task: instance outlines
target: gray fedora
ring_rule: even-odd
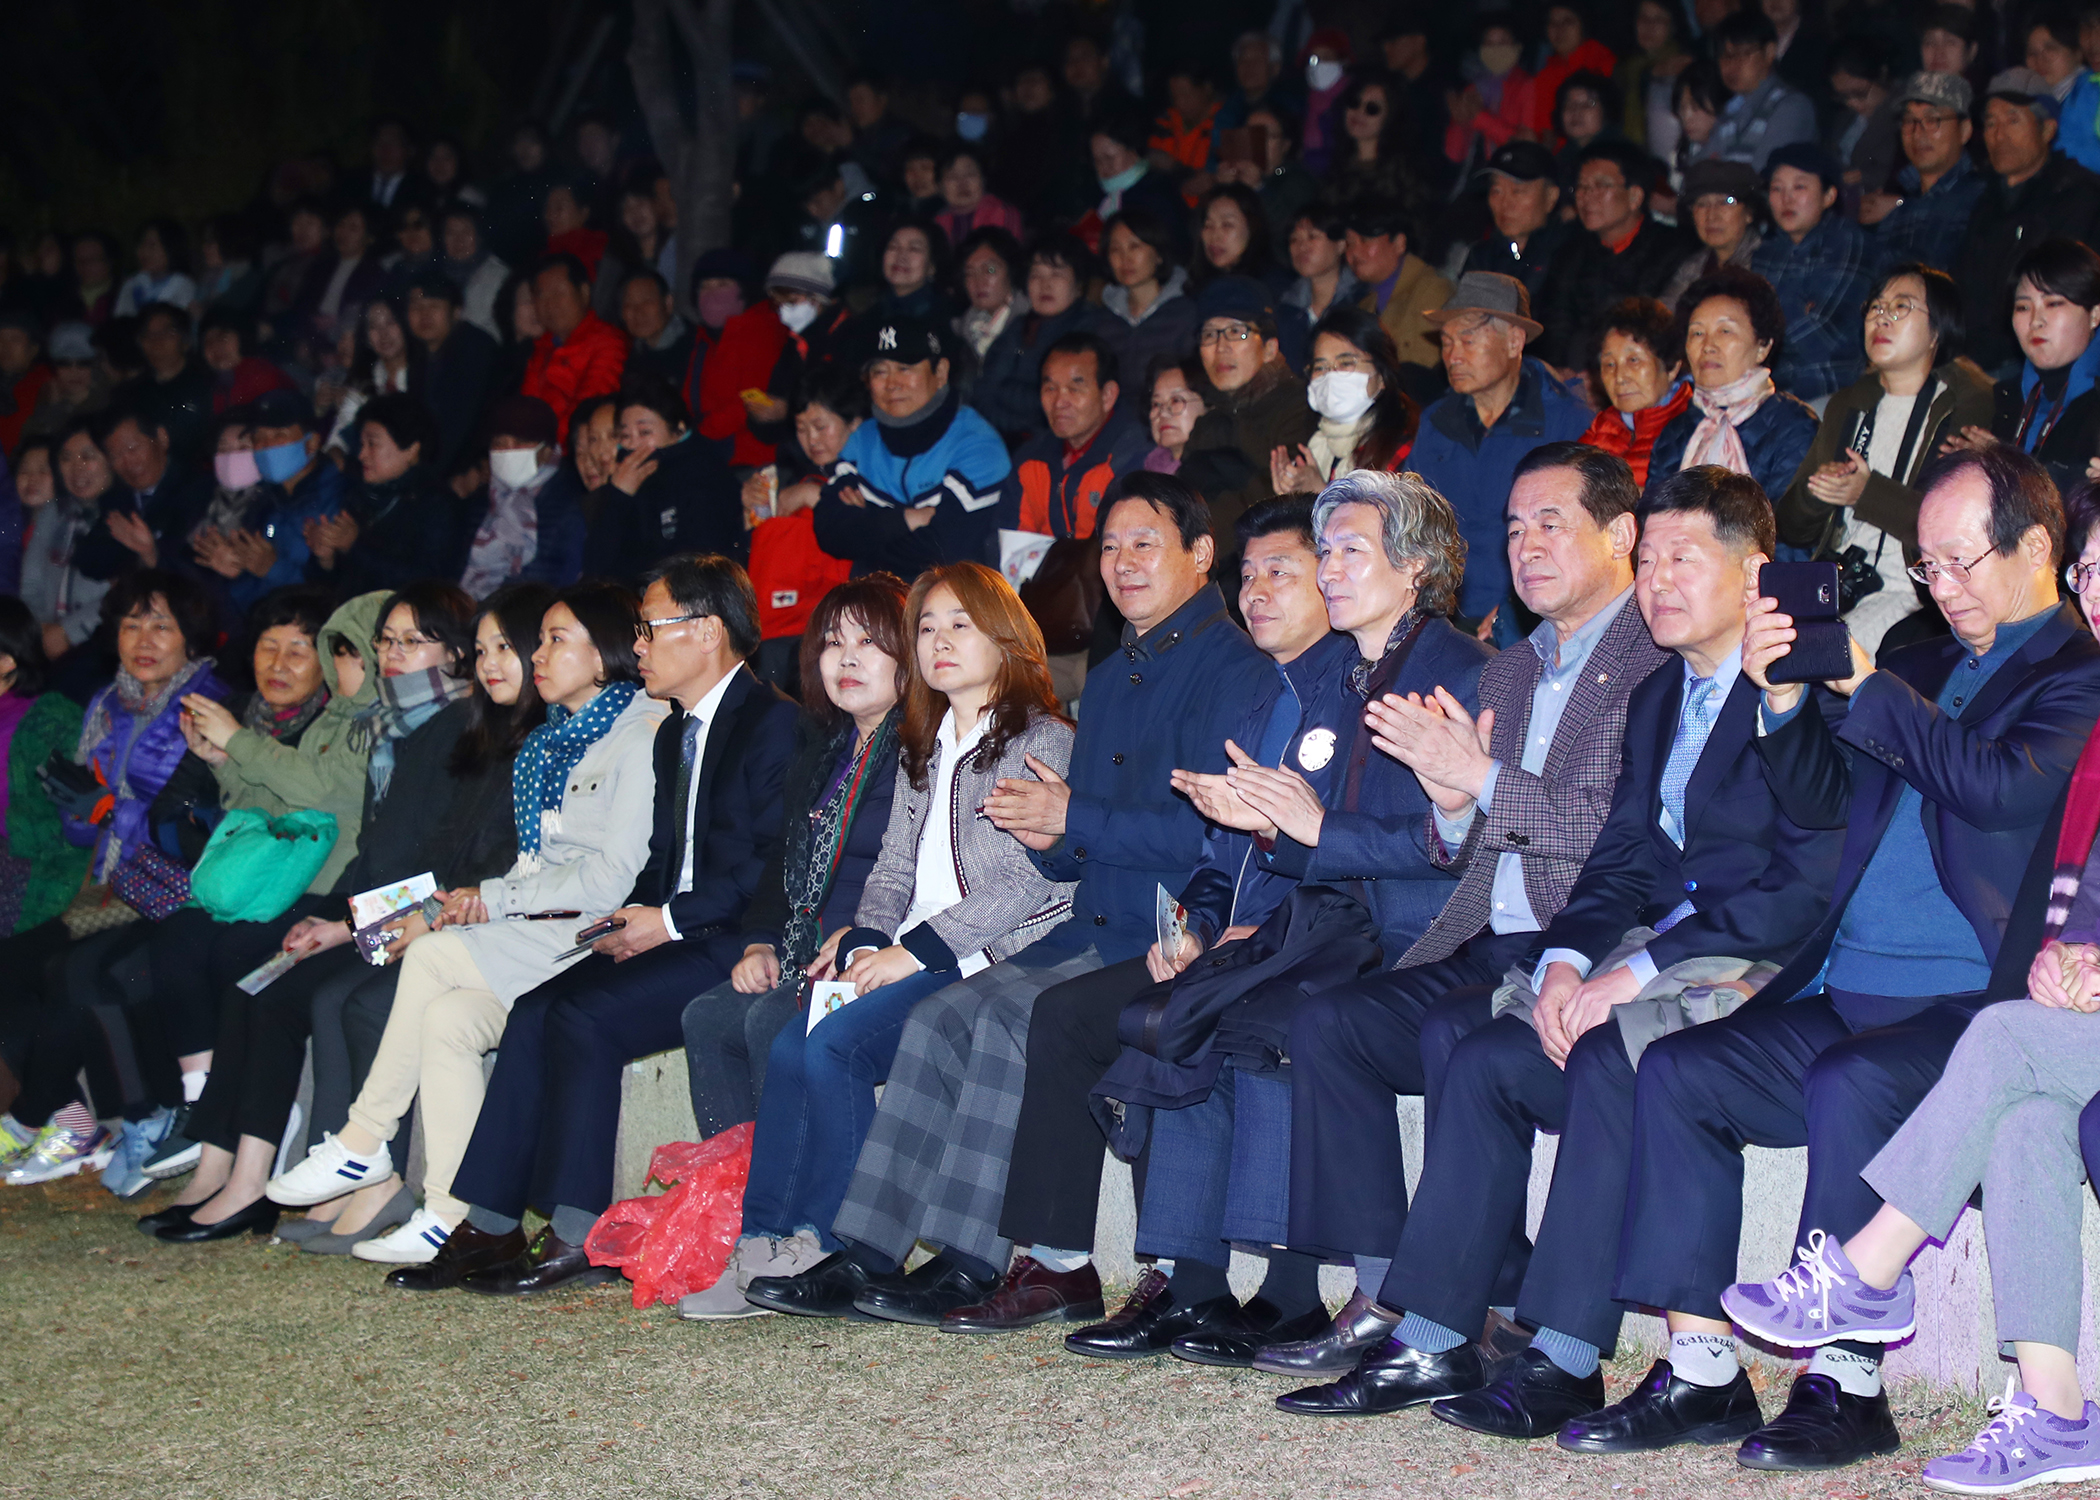
[[[1533,339],[1543,334],[1543,326],[1531,318],[1528,291],[1520,280],[1500,273],[1473,271],[1462,275],[1449,299],[1441,308],[1423,311],[1427,320],[1437,326],[1468,313],[1486,313],[1522,329]]]

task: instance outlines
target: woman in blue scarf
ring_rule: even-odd
[[[498,1046],[514,1000],[574,961],[574,932],[623,904],[646,857],[654,796],[653,741],[664,707],[641,694],[633,649],[639,603],[631,590],[588,582],[560,592],[544,614],[531,678],[547,708],[547,721],[529,736],[512,766],[518,859],[505,876],[443,893],[439,930],[409,946],[380,1048],[341,1135],[327,1135],[296,1168],[271,1182],[267,1195],[279,1205],[309,1207],[361,1190],[382,1204],[404,1191],[388,1146],[411,1102],[421,1097],[425,1128],[425,1205],[393,1232],[355,1244],[350,1253],[386,1264],[418,1264],[432,1259],[466,1211],[450,1192],[452,1176],[472,1134],[483,1094],[482,1055]],[[351,1203],[343,1217],[361,1221],[369,1204]],[[547,911],[578,915],[532,921]]]

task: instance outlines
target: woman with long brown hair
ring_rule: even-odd
[[[960,563],[931,569],[914,584],[904,615],[914,639],[914,670],[905,688],[899,734],[899,763],[889,826],[851,929],[832,933],[807,971],[813,980],[841,979],[855,989],[851,1002],[780,1031],[770,1054],[744,1203],[743,1233],[790,1241],[807,1234],[828,1253],[841,1249],[831,1227],[875,1113],[874,1087],[885,1078],[906,1019],[917,1002],[1026,948],[1069,917],[1071,886],[1046,880],[1018,841],[977,814],[998,779],[1032,777],[1029,760],[1064,774],[1074,730],[1058,713],[1041,632],[1002,575],[977,563]]]

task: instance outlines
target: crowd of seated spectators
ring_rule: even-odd
[[[1826,1470],[1900,1445],[1880,1363],[1919,1327],[1911,1260],[1980,1195],[2010,1386],[1970,1448],[1924,1465],[1926,1485],[1973,1495],[2092,1475],[2100,1418],[2078,1379],[2083,1185],[2100,1157],[2100,394],[2100,7],[1644,0],[1630,11],[1553,0],[1443,19],[1396,4],[1368,34],[1288,8],[1217,56],[1148,53],[1142,26],[1061,33],[994,83],[853,78],[835,102],[740,63],[730,243],[701,244],[644,132],[601,112],[471,146],[380,119],[357,168],[298,157],[250,205],[201,204],[112,233],[15,224],[0,246],[0,1170],[15,1189],[91,1171],[122,1201],[176,1188],[138,1227],[168,1246],[267,1236],[382,1267],[392,1288],[511,1297],[612,1279],[586,1243],[611,1203],[627,1064],[682,1047],[700,1137],[751,1130],[741,1231],[680,1318],[856,1317],[986,1336],[1061,1321],[1075,1356],[1179,1359],[1295,1378],[1276,1404],[1305,1417],[1398,1412],[1592,1455],[1728,1442],[1751,1469]],[[1808,1148],[1798,1266],[1737,1282],[1744,1146]],[[1092,1261],[1105,1152],[1133,1164],[1141,1281],[1113,1310]],[[1667,1313],[1668,1347],[1630,1394],[1608,1402],[1600,1368],[1638,1308]],[[1743,1368],[1737,1336],[1814,1355],[1771,1411]],[[1562,1137],[1542,1222],[1525,1233],[1536,1132]],[[1430,1128],[1411,1195],[1394,1100],[1418,1094]],[[1266,1260],[1253,1298],[1227,1286],[1232,1248]],[[1338,1313],[1320,1299],[1323,1265],[1356,1279]]]

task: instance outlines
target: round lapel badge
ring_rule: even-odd
[[[1300,766],[1309,771],[1317,771],[1327,766],[1332,759],[1336,742],[1335,731],[1323,727],[1308,731],[1300,740],[1297,753],[1297,759]]]

